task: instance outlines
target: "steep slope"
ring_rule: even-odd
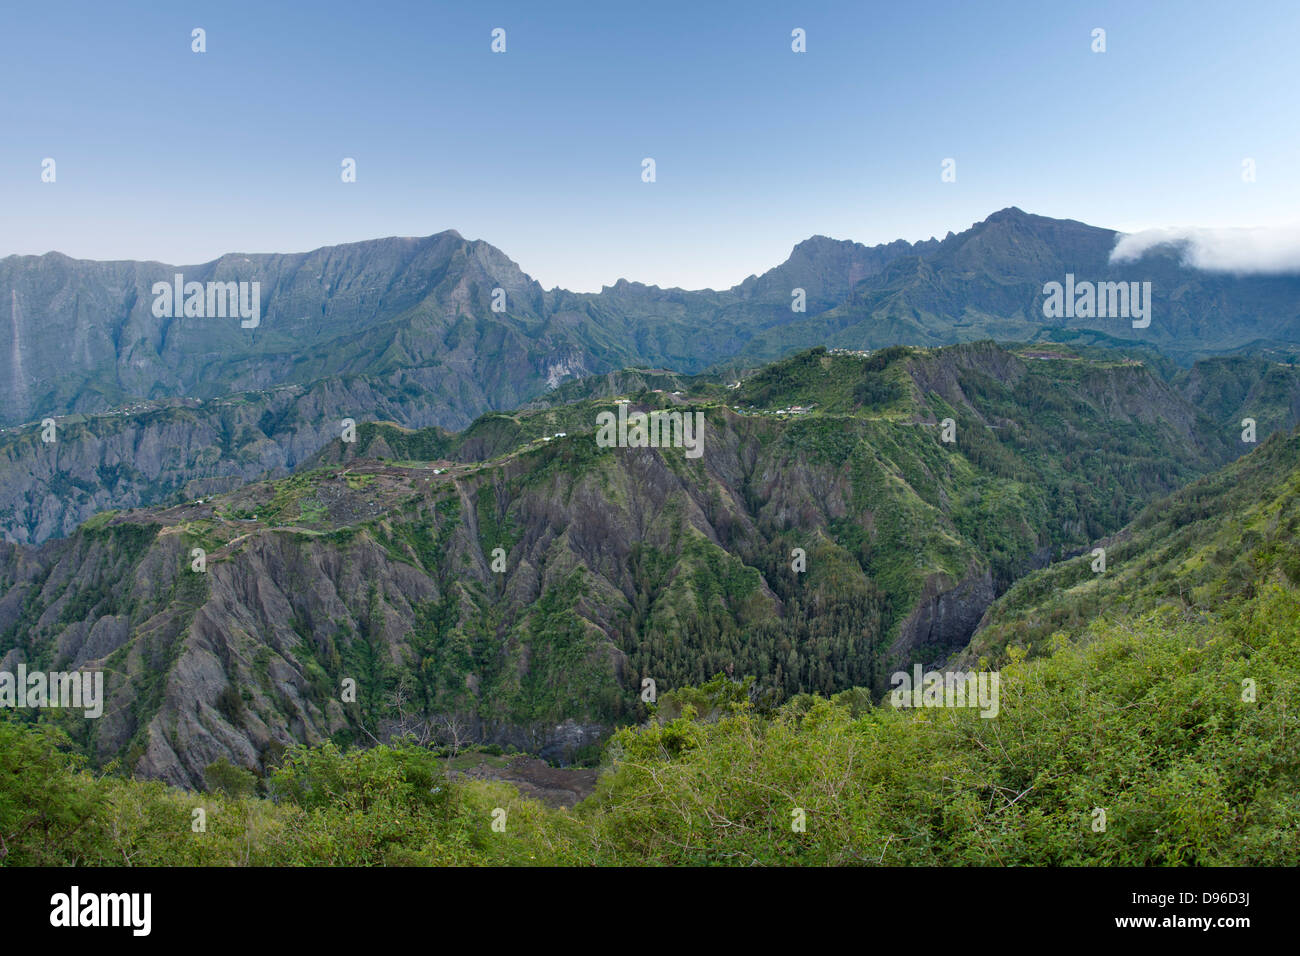
[[[727,669],[756,675],[768,697],[881,684],[897,665],[938,662],[965,644],[990,601],[1020,574],[1118,529],[1145,503],[1231,457],[1234,445],[1161,378],[1134,361],[1096,362],[1062,351],[1051,359],[981,344],[930,351],[900,348],[867,357],[814,350],[766,369],[733,390],[705,378],[678,395],[643,392],[628,397],[631,408],[670,408],[705,416],[703,455],[689,459],[681,448],[605,448],[593,440],[598,413],[620,407],[608,398],[485,417],[461,434],[363,424],[354,443],[335,441],[304,473],[171,508],[99,515],[67,539],[0,551],[0,657],[53,669],[103,667],[111,700],[101,720],[72,722],[70,729],[97,760],[120,757],[138,773],[194,787],[218,757],[253,768],[296,741],[365,740],[416,727],[570,756],[641,712],[637,693],[645,676],[667,690]],[[941,440],[942,418],[956,422],[956,442]],[[206,551],[204,571],[193,571],[194,548]],[[356,700],[345,697],[344,680],[356,681]]]
[[[1244,418],[1255,419],[1260,436],[1280,430],[1288,430],[1300,423],[1300,365],[1296,361],[1280,362],[1265,358],[1225,357],[1201,361],[1171,380],[1189,401],[1213,419],[1231,427],[1240,427]]]
[[[789,315],[791,281],[805,285],[814,303],[825,309],[845,296],[852,275],[871,275],[911,247],[907,242],[871,249],[854,244],[812,239],[796,248],[790,262],[729,292],[688,292],[621,281],[596,296],[544,290],[496,248],[449,231],[425,238],[392,238],[328,247],[302,254],[232,254],[202,265],[78,261],[56,253],[0,259],[0,293],[11,316],[0,327],[0,353],[8,357],[0,390],[0,423],[13,424],[34,418],[104,410],[134,401],[172,397],[208,398],[345,376],[398,381],[447,398],[451,407],[437,424],[458,428],[488,408],[512,407],[567,379],[645,361],[693,372],[737,350],[753,314],[765,314],[777,304]],[[236,318],[154,315],[154,282],[171,283],[178,272],[187,282],[259,282],[260,320],[248,329]],[[502,289],[505,299],[494,303],[493,290]]]
[[[282,476],[300,466],[341,433],[343,418],[395,421],[418,429],[459,417],[445,395],[423,390],[399,374],[388,380],[346,377],[208,400],[142,401],[107,415],[74,415],[57,419],[57,442],[45,443],[40,425],[0,428],[0,539],[33,544],[68,533],[98,511],[170,503],[232,489],[255,479]],[[1021,352],[1033,362],[1067,354],[1104,364],[1136,358],[1180,392],[1194,408],[1227,433],[1240,429],[1242,418],[1255,418],[1259,437],[1300,424],[1300,366],[1257,358],[1210,359],[1183,370],[1146,351],[1045,344]],[[567,382],[525,406],[546,408],[586,398],[609,398],[645,390],[669,395],[689,389],[724,402],[729,393],[715,376],[686,376],[663,369],[632,368]],[[484,427],[476,424],[473,435],[484,436]],[[487,454],[476,445],[473,454]]]
[[[487,408],[511,407],[574,375],[645,363],[690,372],[736,357],[761,362],[815,344],[873,347],[899,343],[933,345],[988,337],[1021,341],[1054,329],[1090,329],[1191,357],[1276,342],[1300,344],[1300,277],[1230,277],[1184,268],[1175,250],[1159,249],[1133,264],[1109,263],[1117,233],[1076,222],[1028,215],[1012,207],[943,240],[873,246],[815,237],[797,245],[786,262],[727,291],[664,289],[623,280],[595,295],[543,290],[498,249],[450,231],[425,238],[387,238],[288,255],[232,254],[202,265],[76,261],[56,253],[0,259],[0,292],[11,315],[0,327],[0,352],[6,359],[0,422],[11,424],[38,417],[105,410],[135,400],[174,397],[207,398],[342,375],[381,377],[400,371],[426,390],[444,390],[459,417],[438,423],[455,428]],[[1115,318],[1044,320],[1042,285],[1069,272],[1091,281],[1127,279],[1152,282],[1155,311],[1150,329],[1133,329]],[[231,319],[153,316],[153,283],[170,281],[178,271],[189,282],[259,281],[261,320],[253,329]],[[807,313],[790,310],[795,288],[806,291]],[[493,311],[492,290],[505,291],[504,311]]]
[[[1300,430],[1276,434],[1243,458],[1148,506],[1129,526],[1094,543],[1105,550],[1104,572],[1090,552],[1052,566],[1019,581],[990,608],[961,660],[1001,657],[1008,647],[1020,646],[1042,651],[1053,633],[1078,634],[1094,617],[1128,616],[1169,604],[1195,618],[1254,596],[1257,589],[1275,575],[1300,585]]]
[[[420,389],[402,375],[385,381],[361,377],[326,378],[307,386],[289,386],[208,400],[180,399],[139,402],[110,414],[65,416],[57,419],[53,442],[46,442],[42,425],[0,428],[0,539],[34,544],[69,533],[81,522],[102,510],[155,505],[230,490],[257,479],[289,473],[342,431],[344,419],[400,419],[423,427],[455,416],[443,394]]]
[[[76,261],[55,253],[39,257],[11,257],[0,261],[0,285],[11,314],[5,351],[12,356],[5,389],[4,420],[8,423],[74,411],[95,411],[140,399],[171,397],[205,398],[347,374],[381,374],[399,368],[411,371],[442,364],[456,370],[459,341],[469,333],[497,336],[503,346],[541,316],[542,290],[497,250],[448,232],[424,239],[387,239],[327,248],[296,255],[229,255],[203,265],[173,266],[160,263]],[[246,329],[238,318],[155,317],[153,283],[170,283],[177,272],[188,282],[257,281],[260,285],[260,323]],[[504,287],[516,319],[489,332],[463,320],[487,313],[490,290]]]

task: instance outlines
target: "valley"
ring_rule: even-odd
[[[1028,574],[1080,553],[1119,530],[1153,500],[1227,464],[1245,451],[1229,418],[1249,405],[1267,434],[1296,424],[1293,378],[1261,390],[1276,372],[1255,362],[1203,363],[1171,382],[1126,356],[1055,346],[1018,350],[979,343],[937,349],[897,348],[862,355],[811,350],[745,375],[735,390],[709,375],[675,379],[674,395],[643,386],[623,397],[594,383],[584,396],[481,417],[460,433],[363,422],[351,442],[335,438],[290,474],[172,505],[101,512],[64,539],[0,550],[0,666],[101,667],[108,673],[106,717],[67,728],[94,762],[123,761],[137,775],[195,788],[218,759],[262,774],[286,747],[327,741],[354,745],[459,720],[466,738],[567,762],[591,758],[614,728],[647,716],[637,692],[645,675],[665,689],[702,683],[722,670],[754,676],[757,698],[773,704],[799,694],[884,689],[893,669],[941,663],[964,650],[992,603]],[[665,407],[700,416],[704,424],[698,459],[671,448],[600,447],[601,415]],[[735,409],[807,409],[800,415],[738,414]],[[355,702],[338,699],[345,678],[359,687]],[[939,420],[952,419],[957,440],[941,441]]]

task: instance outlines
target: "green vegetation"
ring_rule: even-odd
[[[460,435],[374,423],[302,472],[161,512],[117,514],[21,562],[0,562],[0,595],[12,613],[0,647],[45,668],[63,667],[88,648],[101,657],[122,722],[60,721],[81,753],[96,760],[175,767],[169,780],[207,786],[210,761],[182,754],[191,735],[249,741],[249,771],[273,764],[264,727],[278,740],[330,739],[341,745],[367,744],[396,726],[437,742],[494,739],[537,748],[571,720],[581,737],[565,734],[565,759],[594,758],[594,743],[649,714],[638,693],[646,676],[666,695],[722,673],[753,676],[753,702],[765,712],[803,695],[880,694],[897,668],[959,654],[1002,662],[1010,646],[1041,654],[1058,628],[1076,634],[1104,609],[1150,611],[1135,553],[1161,554],[1139,520],[1110,548],[1110,571],[1099,581],[1087,568],[1088,550],[1174,486],[1185,484],[1241,450],[1235,435],[1194,412],[1169,383],[1129,357],[1099,360],[1060,343],[1014,351],[979,343],[943,349],[892,348],[868,355],[811,350],[747,378],[734,390],[705,379],[681,381],[683,395],[634,392],[634,407],[700,410],[706,421],[705,457],[690,460],[676,449],[602,449],[591,438],[596,413],[613,407],[605,397],[485,416]],[[1247,501],[1259,486],[1241,478],[1262,455],[1250,455],[1209,491],[1249,525],[1236,558],[1233,523],[1223,524],[1185,567],[1162,569],[1152,587],[1168,578],[1197,591],[1190,607],[1210,609],[1288,558],[1290,515],[1253,514]],[[1148,513],[1188,524],[1209,504],[1193,502]],[[225,681],[202,688],[191,680],[213,660]],[[1180,555],[1193,543],[1175,528],[1158,531]],[[189,550],[207,550],[208,575],[190,572]],[[967,648],[990,601],[1009,591]],[[956,422],[956,443],[940,440],[943,419]],[[205,631],[212,650],[189,639],[194,625]],[[1028,578],[1032,566],[1081,553]],[[357,700],[339,700],[348,679],[357,683]],[[1290,471],[1300,451],[1276,463]]]
[[[1231,613],[1201,621],[1165,612],[1098,624],[1039,660],[1013,653],[1002,672],[1000,713],[986,720],[974,709],[902,710],[866,704],[862,695],[801,696],[772,711],[754,707],[748,685],[722,678],[663,697],[657,720],[618,732],[608,746],[597,793],[572,811],[549,809],[521,797],[508,785],[447,777],[440,757],[409,742],[345,752],[331,744],[290,750],[257,787],[271,798],[251,795],[252,775],[214,764],[205,795],[90,773],[62,751],[57,732],[0,721],[0,835],[7,865],[458,865],[714,864],[719,865],[1294,865],[1300,862],[1300,798],[1292,787],[1300,767],[1296,714],[1300,701],[1300,591],[1285,578],[1264,582]],[[206,813],[206,832],[192,831],[193,810]],[[1105,811],[1105,831],[1094,829],[1098,808]]]
[[[1300,583],[1300,431],[1286,435],[1276,434],[1252,454],[1148,507],[1119,535],[1101,542],[1106,548],[1106,571],[1093,571],[1094,557],[1090,551],[1019,580],[991,609],[989,625],[977,634],[963,658],[970,661],[981,655],[996,659],[1008,645],[1043,650],[1045,637],[1058,630],[1078,634],[1094,617],[1138,613],[1165,605],[1195,615],[1232,607],[1255,594],[1258,582],[1278,573],[1292,583]]]

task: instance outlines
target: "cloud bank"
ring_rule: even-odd
[[[1121,236],[1111,254],[1110,261],[1114,263],[1137,260],[1154,248],[1170,245],[1182,248],[1181,262],[1185,266],[1207,271],[1241,274],[1300,274],[1300,224],[1285,226],[1246,228],[1214,228],[1180,227],[1147,230]]]

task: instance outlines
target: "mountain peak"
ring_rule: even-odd
[[[1031,218],[1030,214],[1026,213],[1018,207],[1014,206],[1010,206],[995,212],[987,217],[986,222],[991,223],[1006,221],[1023,221]]]

